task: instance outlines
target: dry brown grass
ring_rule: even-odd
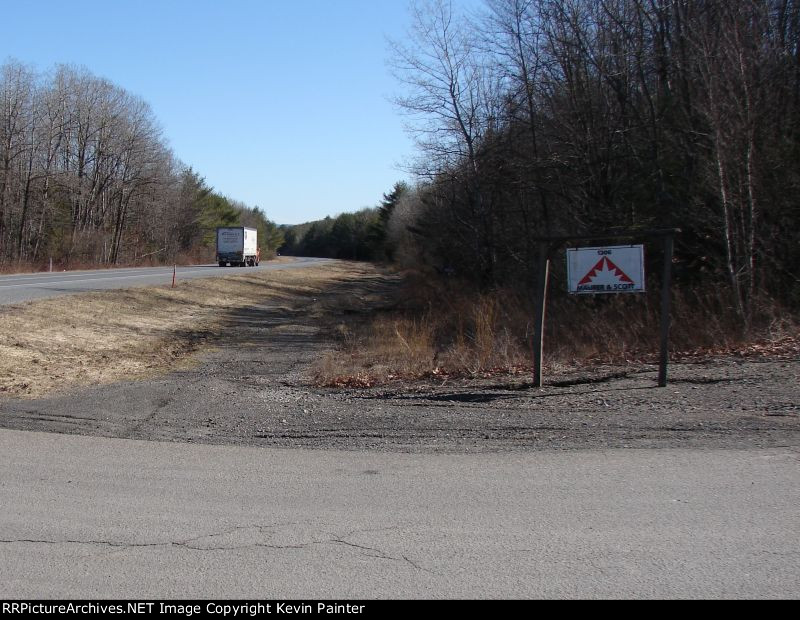
[[[0,395],[27,398],[36,397],[78,386],[96,384],[146,376],[191,362],[187,355],[201,347],[212,345],[227,312],[269,300],[290,303],[296,301],[298,295],[312,294],[339,280],[359,276],[350,263],[299,269],[255,272],[251,274],[192,280],[180,283],[176,288],[152,287],[82,294],[36,301],[0,309]]]
[[[82,386],[142,377],[193,363],[192,352],[214,346],[227,315],[245,307],[265,302],[292,305],[302,298],[349,283],[316,308],[314,319],[321,325],[330,324],[340,315],[350,318],[336,327],[338,350],[322,357],[313,372],[316,383],[332,386],[364,386],[409,379],[529,374],[532,307],[525,297],[505,290],[477,297],[453,283],[432,285],[410,276],[396,296],[400,301],[393,310],[363,315],[385,303],[383,283],[386,275],[365,264],[338,263],[295,270],[260,272],[183,282],[176,288],[151,287],[75,295],[0,308],[0,395],[29,398]],[[588,364],[654,361],[657,340],[658,306],[656,297],[624,296],[598,299],[557,298],[549,305],[544,357],[550,370]],[[798,356],[800,341],[797,319],[764,301],[758,331],[745,336],[737,332],[723,300],[713,294],[695,295],[675,293],[671,344],[676,358],[694,358],[716,354]],[[361,293],[354,294],[353,282],[363,284]]]
[[[529,298],[509,290],[475,296],[453,283],[429,283],[411,274],[399,299],[409,300],[403,308],[368,321],[339,327],[340,350],[325,357],[316,368],[315,378],[319,385],[365,387],[397,380],[530,374],[532,370],[533,307]],[[658,356],[660,299],[657,290],[647,295],[582,297],[555,296],[547,308],[544,364],[549,372],[588,365],[656,362]],[[759,309],[757,327],[748,334],[741,333],[730,306],[718,292],[696,294],[676,291],[673,297],[671,347],[673,359],[693,359],[718,355],[743,355],[797,357],[800,352],[800,327],[797,318],[765,300]]]
[[[524,338],[520,339],[510,327],[523,321],[523,330],[527,330],[521,306],[499,294],[470,296],[456,289],[438,290],[413,277],[397,297],[404,300],[399,309],[378,316],[366,322],[360,321],[340,324],[338,331],[339,349],[322,358],[314,372],[315,381],[320,385],[362,387],[397,380],[410,380],[429,377],[471,376],[498,372],[523,373],[531,360]]]

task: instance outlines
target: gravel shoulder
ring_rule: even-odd
[[[644,365],[560,372],[543,388],[534,390],[524,378],[393,385],[363,389],[336,390],[311,387],[309,377],[313,363],[333,347],[329,334],[341,317],[368,312],[382,301],[393,276],[376,272],[332,279],[325,287],[292,292],[278,300],[231,309],[215,336],[185,366],[158,376],[81,388],[40,399],[0,398],[0,427],[18,429],[136,439],[242,445],[417,452],[456,452],[558,450],[613,448],[731,448],[800,446],[800,361],[796,359],[750,361],[728,358],[670,365],[670,386],[655,388],[656,367]]]

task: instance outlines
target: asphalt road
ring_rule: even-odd
[[[134,286],[152,286],[172,283],[173,267],[157,267],[155,268],[130,268],[44,273],[9,275],[0,276],[0,305],[13,304],[36,299],[83,292],[126,288]],[[301,268],[324,262],[328,259],[308,258],[298,258],[291,262],[264,262],[257,267],[231,268],[221,268],[217,265],[202,265],[177,268],[177,280],[181,280],[229,275],[257,271]]]
[[[621,450],[465,455],[400,454],[268,449],[132,441],[2,430],[0,444],[0,597],[138,598],[467,597],[796,597],[800,591],[800,452],[788,448],[737,450]]]

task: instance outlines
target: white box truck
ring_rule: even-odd
[[[219,267],[230,266],[257,266],[260,261],[260,254],[257,241],[257,230],[253,228],[241,227],[218,227],[216,233],[216,254]]]

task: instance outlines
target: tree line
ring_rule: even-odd
[[[410,42],[393,44],[393,69],[404,89],[397,101],[416,137],[419,156],[413,169],[421,183],[404,197],[389,223],[390,240],[405,260],[458,272],[481,289],[534,281],[538,236],[594,233],[616,229],[680,228],[675,267],[680,282],[724,288],[742,325],[749,326],[761,295],[799,307],[800,283],[795,267],[800,259],[800,39],[800,3],[795,0],[486,0],[482,11],[472,15],[458,14],[449,0],[430,0],[414,4]]]
[[[539,237],[680,227],[673,268],[680,286],[720,291],[746,331],[761,301],[774,300],[795,309],[800,307],[800,151],[800,3],[796,0],[485,0],[482,10],[470,15],[457,12],[450,0],[422,0],[412,5],[412,26],[408,41],[392,44],[392,67],[403,92],[396,100],[416,140],[418,155],[412,167],[417,184],[396,186],[378,208],[306,225],[286,234],[294,251],[352,258],[389,258],[405,265],[457,276],[479,290],[530,287],[535,281]],[[658,250],[647,261],[659,261]]]
[[[140,98],[82,68],[61,65],[42,75],[18,61],[8,61],[0,67],[0,265],[40,264],[50,259],[61,265],[111,265],[133,263],[145,258],[160,262],[185,259],[208,259],[213,247],[213,230],[220,225],[247,225],[260,228],[262,253],[274,253],[283,241],[279,229],[259,208],[252,208],[214,192],[200,175],[178,160],[170,150],[150,106]]]
[[[394,259],[393,247],[388,238],[388,226],[395,206],[410,189],[405,182],[398,182],[390,192],[384,195],[381,203],[373,208],[366,208],[354,213],[343,213],[336,216],[302,224],[281,227],[285,242],[280,251],[286,255],[303,256],[312,256],[352,260],[381,261],[390,261]]]

